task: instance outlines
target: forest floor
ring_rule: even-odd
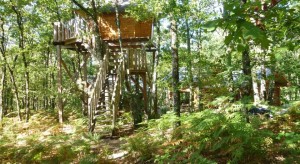
[[[245,122],[243,116],[238,113],[225,112],[212,110],[211,109],[193,113],[183,113],[181,117],[181,127],[176,130],[172,127],[177,119],[171,112],[156,120],[151,120],[147,122],[146,126],[135,131],[126,116],[119,124],[119,129],[117,135],[113,137],[110,134],[111,129],[106,126],[93,134],[87,132],[87,119],[79,114],[75,113],[67,113],[65,123],[61,125],[57,123],[56,114],[52,111],[32,111],[33,114],[28,122],[18,121],[16,115],[10,115],[5,117],[0,128],[0,163],[118,163],[224,163],[232,162],[243,163],[297,163],[300,159],[299,152],[300,154],[300,102],[295,107],[291,107],[284,115],[275,116],[272,120],[268,120],[257,117],[252,117],[250,123]]]
[[[92,134],[87,132],[87,120],[79,115],[73,113],[69,113],[64,124],[58,124],[56,118],[56,114],[51,111],[35,111],[34,113],[28,122],[18,120],[16,116],[5,117],[1,126],[0,127],[0,163],[56,163],[60,162],[67,163],[122,163],[123,158],[127,153],[127,151],[123,149],[125,142],[122,137],[130,135],[134,132],[133,131],[130,125],[124,125],[117,136],[112,137],[106,132],[110,129],[105,129],[101,132]]]

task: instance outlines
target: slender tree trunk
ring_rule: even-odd
[[[30,121],[29,120],[30,114],[29,104],[30,106],[29,101],[29,79],[30,81],[29,76],[28,67],[27,62],[25,56],[25,54],[21,55],[23,56],[23,60],[25,68],[25,106],[26,118],[26,122]]]
[[[203,106],[201,102],[202,97],[201,92],[202,85],[201,80],[200,76],[201,78],[201,40],[202,34],[200,29],[198,32],[197,30],[197,35],[199,40],[198,40],[197,44],[198,54],[199,58],[200,58],[198,66],[198,96],[197,94],[198,98],[198,109],[200,112],[203,108]]]
[[[170,30],[171,36],[171,45],[172,63],[172,77],[173,81],[172,82],[173,102],[173,106],[175,114],[179,117],[180,117],[180,101],[179,82],[179,64],[178,47],[177,28],[177,23],[175,18],[173,17],[171,21],[171,26]],[[180,122],[176,122],[175,125],[176,126],[180,126]]]
[[[2,121],[4,113],[5,107],[4,98],[5,100],[4,91],[4,85],[6,76],[6,63],[4,63],[2,67],[0,69],[0,79],[1,77],[0,86],[0,126],[2,126]],[[0,18],[1,35],[0,42],[1,44],[0,51],[2,55],[0,58],[0,61],[3,61],[3,57],[6,50],[5,49],[5,40],[4,23],[4,18],[3,20],[0,16],[1,20]]]
[[[2,22],[1,27],[2,35],[1,39],[0,43],[1,42],[0,48],[3,60],[9,71],[10,75],[11,82],[13,86],[14,90],[14,93],[16,102],[16,106],[18,114],[18,117],[21,122],[21,117],[19,96],[18,87],[17,87],[15,78],[13,70],[8,63],[6,56],[6,44],[4,28],[4,24]],[[17,55],[14,60],[14,62],[16,61],[17,57]],[[12,102],[11,105],[12,107]],[[3,108],[2,111],[3,113]],[[6,104],[8,104],[7,102]]]
[[[157,41],[156,39],[157,49],[154,55],[155,55],[153,65],[153,74],[152,87],[152,91],[153,109],[154,117],[157,118],[158,116],[158,106],[157,89],[157,73],[158,75],[157,69],[159,61],[160,53],[160,47],[161,37],[160,26],[160,22],[159,19],[156,23]]]
[[[289,90],[288,93],[289,101],[292,101],[293,99],[293,90]],[[293,79],[291,73],[288,73],[288,81],[293,81],[294,79],[294,77]],[[279,98],[280,100],[280,96],[279,94]]]
[[[133,99],[132,104],[133,102],[132,109],[133,119],[134,123],[134,127],[137,128],[139,124],[140,123],[141,123],[143,119],[142,102],[142,96],[140,92],[140,88],[139,81],[140,78],[138,74],[135,74],[134,79],[135,86],[134,95],[131,96],[131,99]]]
[[[50,105],[52,110],[55,110],[55,105],[56,107],[55,101],[57,96],[54,96],[54,97],[50,99]],[[55,74],[53,73],[51,73],[51,80],[52,78],[51,82],[52,80],[51,85],[52,83],[51,88],[54,89],[56,85],[55,80]]]
[[[267,99],[269,104],[273,104],[274,93],[275,87],[275,76],[276,70],[275,72],[276,59],[274,54],[271,54],[270,58],[271,64],[270,68],[272,75],[271,73],[271,77],[268,77],[269,81],[269,84],[267,94]]]
[[[243,98],[247,98],[245,97],[252,98],[253,96],[252,83],[251,66],[251,61],[249,53],[249,49],[248,48],[242,52],[242,64],[243,68],[242,69],[244,74],[246,78],[246,84],[243,90]]]
[[[45,67],[48,71],[49,69],[50,55],[50,51],[51,53],[49,46],[46,53],[46,60]],[[49,72],[46,73],[44,88],[45,90],[46,91],[49,86],[50,88],[49,83],[50,83],[49,80]],[[44,95],[44,109],[48,109],[49,107],[49,97],[48,95]]]
[[[87,88],[88,90],[87,76],[88,72],[87,74],[87,68],[88,54],[84,54],[83,57],[83,78],[82,78],[84,82],[84,92],[82,92],[83,96],[82,94],[83,97],[82,102],[82,112],[85,116],[88,110],[88,96],[87,92],[88,94]]]
[[[120,20],[118,6],[118,2],[119,4],[118,0],[115,0],[115,9],[116,23],[118,31],[118,38],[120,50],[120,54],[122,58],[121,60],[124,60],[124,57],[122,44],[122,40],[121,27]],[[116,125],[117,117],[119,114],[119,106],[115,108],[114,107],[113,116],[113,123],[112,121],[113,126],[112,135],[115,135],[116,133]],[[121,67],[121,65],[118,66]],[[122,85],[122,81],[121,84]],[[122,86],[120,87],[122,88]]]
[[[193,65],[192,64],[193,58],[191,54],[191,44],[190,29],[188,19],[187,17],[185,20],[186,30],[186,35],[187,43],[188,65],[187,64],[188,73],[189,87],[190,91],[189,104],[190,111],[192,111],[194,107],[194,91],[193,82],[194,84],[193,77],[192,69]]]
[[[62,64],[61,59],[62,61],[61,56],[61,46],[59,45],[57,45],[57,67],[58,71],[57,78],[57,88],[58,90],[57,101],[58,115],[59,123],[63,123],[63,109],[62,92]]]
[[[300,77],[297,76],[296,79],[297,83],[296,81],[297,86],[296,84],[297,87],[295,89],[295,99],[293,100],[298,100],[298,95],[300,91],[299,92],[300,86]]]
[[[26,118],[26,122],[28,122],[30,113],[29,106],[29,79],[28,64],[25,53],[24,52],[25,47],[24,32],[23,17],[20,10],[15,7],[17,6],[12,6],[12,8],[16,15],[17,19],[18,28],[20,33],[19,38],[19,47],[21,50],[22,58],[25,70],[25,105]]]
[[[118,7],[118,0],[115,0],[115,5],[116,19],[116,23],[118,31],[118,37],[119,43],[121,54],[122,55],[123,55],[122,40],[122,35],[121,37],[122,33],[121,35],[120,25],[121,27],[120,21]]]
[[[2,125],[2,121],[4,113],[5,108],[4,97],[5,99],[4,94],[4,86],[6,75],[5,77],[6,70],[4,69],[6,69],[5,65],[1,68],[0,73],[0,79],[1,77],[0,85],[0,128]]]
[[[16,84],[16,82],[15,78],[14,73],[11,67],[7,65],[9,70],[11,82],[13,86],[14,90],[15,99],[17,111],[18,113],[18,117],[21,122],[22,118],[20,108],[20,102],[18,88]]]

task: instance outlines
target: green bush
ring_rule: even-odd
[[[228,157],[228,159],[233,162],[239,162],[244,159],[248,159],[249,156],[255,156],[256,159],[261,158],[265,158],[263,155],[266,151],[264,147],[265,141],[264,139],[272,134],[268,131],[255,129],[251,124],[245,122],[243,115],[236,113],[230,115],[226,115],[219,113],[215,113],[209,110],[207,110],[201,113],[196,114],[195,118],[187,120],[190,125],[187,129],[184,137],[188,138],[187,142],[195,143],[192,145],[196,145],[195,150],[205,153],[213,158],[217,155],[219,158]]]
[[[245,120],[244,115],[237,112],[229,114],[217,113],[212,110],[206,110],[201,112],[192,114],[182,114],[180,121],[181,121],[181,125],[179,128],[173,129],[173,123],[179,120],[173,113],[165,114],[162,118],[155,120],[149,122],[146,130],[142,130],[133,137],[129,139],[128,146],[131,151],[139,154],[142,159],[149,159],[153,158],[156,163],[219,163],[219,160],[234,163],[247,162],[247,159],[255,157],[252,162],[259,161],[257,162],[266,161],[266,155],[268,147],[273,144],[274,136],[272,132],[264,129],[259,129],[261,123],[259,120],[252,123],[247,123]]]
[[[133,152],[137,153],[141,160],[142,161],[146,161],[154,157],[155,154],[157,153],[159,145],[159,142],[154,140],[151,136],[150,134],[145,132],[146,133],[138,133],[133,137],[128,139],[127,141],[128,143],[127,148],[132,154]]]

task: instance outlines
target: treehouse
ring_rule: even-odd
[[[119,11],[119,17],[120,29],[122,41],[122,48],[141,48],[141,44],[146,43],[151,39],[152,35],[152,30],[153,20],[151,19],[143,21],[137,21],[133,18],[128,16],[125,12],[125,10],[129,5],[125,5],[123,6],[119,6],[118,13]],[[99,30],[102,40],[107,43],[110,49],[119,48],[119,39],[118,28],[116,22],[116,17],[115,8],[111,7],[104,7],[98,17]],[[75,10],[76,15],[86,20],[87,20],[87,15],[81,10]]]
[[[126,16],[125,11],[126,6],[119,6],[118,9],[119,16],[117,20],[115,8],[109,8],[100,13],[98,17],[99,33],[101,37],[103,57],[98,63],[99,70],[93,82],[89,84],[87,82],[87,61],[83,61],[84,78],[82,78],[85,95],[87,112],[90,121],[89,124],[90,131],[94,130],[97,117],[102,113],[109,113],[112,115],[113,125],[114,125],[119,114],[122,95],[123,90],[130,92],[133,85],[143,95],[141,100],[144,104],[143,109],[146,114],[151,113],[147,108],[148,105],[147,88],[149,84],[148,77],[150,73],[148,68],[150,64],[147,60],[147,54],[154,55],[155,47],[148,43],[152,36],[152,25],[153,23],[151,19],[144,21],[137,21],[133,18]],[[76,18],[66,23],[58,22],[54,23],[54,39],[53,44],[57,46],[58,59],[60,57],[60,48],[65,49],[73,50],[85,56],[84,59],[95,54],[96,46],[93,28],[94,23],[82,10],[75,10]],[[68,71],[62,59],[62,64],[58,67],[62,67]],[[119,28],[115,23],[119,19]],[[119,29],[120,33],[121,47],[119,40]]]
[[[261,101],[271,101],[271,104],[276,106],[280,106],[281,104],[281,87],[285,87],[288,86],[289,81],[285,78],[284,74],[277,72],[272,73],[271,68],[266,68],[260,67],[256,70],[255,71],[255,75],[253,79],[253,91],[254,101],[255,103],[259,103]],[[243,91],[243,85],[239,84],[238,85],[239,78],[240,79],[243,72],[241,71],[233,71],[232,74],[233,76],[233,80],[236,86],[239,87],[239,93],[237,94],[236,95],[235,99],[238,100],[240,99]]]
[[[253,86],[254,90],[254,98],[259,101],[259,100],[263,100],[272,99],[271,105],[280,106],[281,104],[281,87],[285,87],[289,85],[289,83],[285,76],[281,73],[275,72],[274,75],[273,79],[267,79],[268,77],[272,75],[270,70],[267,67],[266,70],[266,79],[262,78],[264,77],[258,77],[258,80],[255,81]],[[267,71],[268,69],[269,71],[269,72]]]

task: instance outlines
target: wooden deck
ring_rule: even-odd
[[[88,31],[88,29],[86,25],[86,22],[82,19],[73,19],[65,23],[60,22],[56,22],[54,23],[54,27],[53,44],[56,45],[60,45],[65,49],[84,51],[86,51],[91,48],[93,47],[93,39],[94,38],[85,36]]]

